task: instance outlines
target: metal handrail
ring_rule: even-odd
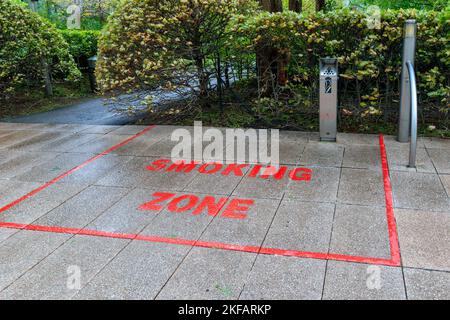
[[[418,110],[417,103],[417,88],[416,77],[413,63],[411,61],[407,61],[406,64],[408,70],[409,76],[410,88],[409,86],[410,91],[411,111],[411,133],[410,148],[409,163],[409,167],[416,168],[416,163],[417,141],[417,129],[418,123],[417,108]]]

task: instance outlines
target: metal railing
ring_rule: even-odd
[[[409,167],[416,168],[416,163],[417,141],[417,129],[418,123],[417,108],[418,110],[417,103],[417,88],[416,77],[414,67],[412,61],[407,61],[406,64],[409,76],[409,82],[410,86],[409,86],[411,106],[411,131],[410,148],[409,163]]]

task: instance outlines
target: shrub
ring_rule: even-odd
[[[386,118],[396,113],[399,96],[399,83],[401,67],[401,53],[403,26],[406,19],[415,18],[418,22],[418,37],[416,66],[419,82],[420,104],[424,113],[430,117],[436,112],[446,115],[449,110],[450,84],[449,12],[444,12],[405,10],[388,10],[382,12],[380,29],[369,29],[364,12],[345,9],[331,12],[300,15],[291,12],[274,14],[264,13],[250,17],[236,17],[232,24],[235,35],[235,43],[249,43],[245,48],[247,53],[264,50],[264,46],[277,48],[282,58],[287,56],[289,60],[289,85],[283,88],[279,87],[275,90],[272,98],[279,99],[281,94],[288,97],[287,103],[297,107],[302,106],[317,106],[318,78],[319,57],[334,56],[339,58],[340,68],[340,90],[339,94],[342,113],[356,115],[362,118],[373,116]]]
[[[100,38],[99,58],[97,72],[101,88],[105,91],[144,89],[156,86],[163,90],[177,91],[182,96],[188,92],[200,97],[206,96],[210,78],[214,77],[216,67],[222,59],[224,53],[222,49],[224,40],[231,35],[227,31],[228,23],[234,14],[256,8],[256,2],[247,0],[222,0],[220,5],[214,0],[172,0],[168,1],[148,0],[133,0],[120,3],[122,4],[109,19],[108,25]]]
[[[2,0],[0,3],[0,98],[8,98],[20,87],[24,85],[42,85],[43,80],[42,73],[42,60],[46,61],[50,68],[53,78],[67,79],[72,81],[78,79],[80,74],[69,52],[67,44],[62,37],[52,25],[41,18],[36,14],[21,6],[13,3],[8,0]]]
[[[69,52],[76,60],[84,58],[88,58],[93,56],[97,54],[98,48],[98,38],[101,32],[92,30],[60,30],[62,35],[69,46]]]
[[[304,118],[317,118],[318,107],[318,66],[320,57],[338,56],[340,65],[339,101],[341,118],[351,117],[364,127],[368,123],[395,123],[398,108],[403,26],[406,19],[414,18],[418,20],[417,69],[422,120],[448,118],[450,90],[449,12],[405,10],[385,10],[381,12],[381,24],[379,29],[370,28],[365,11],[345,9],[327,12],[297,14],[293,12],[276,13],[260,12],[253,1],[244,1],[248,6],[239,6],[239,0],[225,0],[222,6],[214,5],[215,0],[172,0],[163,2],[154,0],[134,0],[123,3],[111,18],[105,32],[101,35],[98,74],[104,91],[157,88],[186,94],[206,95],[222,104],[223,100],[217,82],[223,82],[229,91],[224,102],[242,105],[265,123],[288,124],[293,127]],[[274,81],[279,76],[278,67],[288,65],[288,83],[283,86],[272,80],[273,89],[267,90],[261,81],[262,67],[256,56],[270,57],[271,61],[263,61]],[[252,94],[244,93],[245,99],[240,98],[236,92],[241,93],[243,88]],[[143,103],[152,103],[150,97]],[[251,84],[245,88],[242,83]]]

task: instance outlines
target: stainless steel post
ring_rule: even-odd
[[[399,121],[398,138],[398,142],[408,142],[409,140],[411,119],[411,100],[410,89],[409,76],[406,64],[409,60],[414,67],[415,58],[417,25],[415,20],[407,20],[405,23],[404,33],[403,52],[402,63],[401,86],[400,109]]]
[[[413,65],[410,61],[407,61],[406,65],[408,72],[408,76],[410,80],[410,99],[411,103],[410,107],[411,111],[411,137],[410,148],[409,167],[414,168],[416,167],[416,162],[417,140],[417,125],[418,121],[417,110],[418,109],[417,102],[417,92],[416,77]]]
[[[320,91],[319,95],[320,105],[320,141],[336,141],[337,133],[337,107],[338,99],[337,101],[338,93],[338,62],[336,58],[324,58],[320,60]]]

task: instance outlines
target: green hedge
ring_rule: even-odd
[[[60,32],[66,41],[69,45],[69,50],[71,55],[76,59],[84,58],[88,58],[93,56],[97,54],[98,46],[98,39],[101,31],[72,30],[60,30]]]
[[[419,11],[413,10],[386,10],[381,13],[381,24],[379,29],[369,28],[365,12],[345,9],[331,12],[300,15],[291,12],[274,14],[264,13],[250,17],[242,16],[235,19],[231,26],[234,36],[230,44],[235,56],[252,53],[267,48],[276,48],[284,57],[288,56],[289,90],[283,91],[294,105],[317,106],[318,72],[319,58],[329,56],[338,57],[340,65],[340,105],[344,113],[362,116],[388,116],[396,113],[399,96],[399,81],[400,77],[403,27],[405,20],[415,18],[418,22],[418,34],[416,68],[418,74],[421,109],[425,113],[425,117],[448,117],[450,97],[450,12]]]
[[[17,4],[13,3],[8,0],[2,0],[0,3],[0,99],[8,98],[13,95],[18,88],[25,86],[42,86],[43,80],[42,65],[42,61],[46,61],[49,66],[51,73],[53,79],[57,79],[73,81],[79,79],[80,74],[69,52],[68,45],[54,26],[26,8]]]

